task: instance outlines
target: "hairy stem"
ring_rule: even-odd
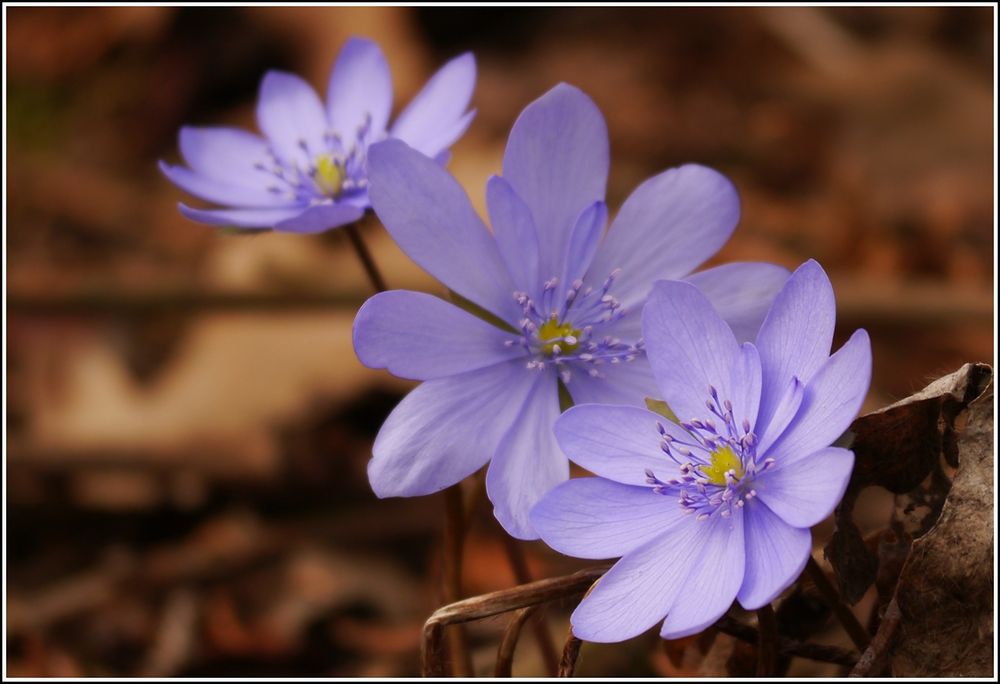
[[[383,292],[387,290],[385,282],[361,236],[357,223],[353,223],[343,227],[352,245],[364,268],[372,286],[378,292]]]
[[[538,618],[533,624],[534,636],[549,676],[555,675],[559,666],[559,657],[547,627],[547,623],[544,613],[544,608],[540,608]],[[506,553],[516,580],[519,585],[531,583],[532,579],[523,550],[517,541],[504,532],[503,537]]]
[[[806,570],[824,599],[831,608],[847,634],[859,652],[863,652],[868,648],[871,638],[866,629],[862,626],[853,612],[841,599],[838,591],[811,555],[806,565]]]
[[[758,652],[757,675],[763,677],[775,676],[776,670],[778,633],[776,617],[771,605],[768,604],[757,610],[758,628]]]
[[[462,599],[462,563],[465,529],[463,498],[460,483],[445,490],[445,525],[444,538],[443,593],[445,602],[450,604]],[[471,655],[468,650],[464,628],[460,625],[453,625],[448,631],[448,640],[454,675],[460,677],[468,677],[472,675]]]

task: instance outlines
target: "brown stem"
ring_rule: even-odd
[[[802,642],[784,637],[779,636],[777,640],[777,654],[783,656],[796,656],[820,662],[826,662],[851,667],[859,661],[856,654],[840,647]],[[727,616],[720,619],[715,625],[719,631],[742,641],[752,644],[759,643],[759,633],[757,629]]]
[[[838,591],[814,559],[810,556],[806,566],[806,570],[825,600],[831,608],[847,634],[859,652],[863,652],[868,648],[871,638],[869,634],[860,623],[850,608],[842,601]]]
[[[757,610],[758,626],[758,652],[757,675],[761,677],[773,677],[776,672],[777,648],[778,635],[776,618],[772,606],[768,604]]]
[[[462,599],[462,562],[465,528],[462,492],[459,483],[445,490],[445,524],[444,543],[443,592],[446,603],[453,603]],[[472,675],[473,670],[464,630],[461,625],[454,625],[448,632],[448,640],[454,675],[460,677],[468,677]]]
[[[512,676],[512,666],[514,653],[524,622],[540,607],[536,605],[523,608],[516,611],[505,629],[498,650],[495,668],[495,676],[499,678],[507,678]]]
[[[561,678],[568,678],[574,675],[577,660],[582,643],[572,632],[572,627],[570,627],[564,647],[558,670],[557,676]]]
[[[371,283],[376,292],[383,292],[388,289],[371,255],[362,238],[358,227],[358,223],[353,223],[343,227],[352,245],[362,264]]]
[[[557,672],[559,665],[559,657],[548,629],[544,613],[544,609],[540,609],[538,619],[534,621],[532,626],[534,635],[536,641],[548,674],[552,676]],[[533,580],[525,556],[519,542],[504,532],[502,535],[508,559],[518,585],[529,584]]]
[[[864,651],[849,676],[854,677],[881,676],[886,663],[886,657],[889,649],[901,620],[901,612],[894,597],[888,605],[878,630],[872,640],[869,648]]]

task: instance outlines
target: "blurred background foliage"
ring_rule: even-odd
[[[175,208],[182,195],[156,171],[156,159],[177,160],[176,133],[181,124],[253,126],[258,81],[269,67],[298,72],[323,91],[334,58],[346,37],[361,34],[379,41],[393,70],[397,113],[441,62],[462,51],[475,50],[479,67],[474,126],[453,150],[452,170],[482,212],[486,178],[499,170],[506,135],[520,109],[560,80],[590,93],[609,120],[612,160],[608,202],[613,212],[641,179],[689,160],[713,166],[733,178],[743,198],[743,220],[729,244],[711,261],[768,260],[792,267],[813,256],[831,273],[839,303],[837,346],[858,326],[868,328],[874,344],[874,377],[867,410],[895,401],[965,362],[993,359],[993,16],[990,8],[327,8],[6,8],[7,90],[7,591],[8,675],[95,676],[400,676],[418,673],[420,626],[439,602],[441,500],[375,500],[364,471],[377,426],[410,385],[359,366],[351,347],[351,321],[370,288],[344,236],[227,235],[183,219]],[[585,645],[577,673],[624,675],[741,674],[744,646],[721,636],[699,657],[659,647],[654,634],[619,647]],[[498,526],[480,497],[469,534],[465,583],[469,594],[512,586]],[[391,286],[441,292],[375,224],[364,234]],[[504,621],[497,619],[471,627],[475,664],[489,674]],[[527,545],[529,565],[537,577],[582,567],[536,544]],[[880,525],[893,501],[874,493],[858,504],[859,516]],[[526,639],[518,651],[514,674],[542,672],[535,644]],[[548,611],[548,625],[560,644],[571,604]],[[791,674],[836,675],[836,666],[794,661]],[[844,641],[825,616],[814,628],[831,644]],[[832,529],[827,522],[814,535],[820,548]],[[807,595],[796,619],[808,621]]]

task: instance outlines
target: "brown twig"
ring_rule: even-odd
[[[465,521],[463,499],[460,483],[445,490],[444,560],[442,578],[444,599],[448,603],[453,603],[462,599],[462,563],[465,529]],[[470,653],[468,651],[464,629],[459,625],[454,625],[448,632],[448,640],[454,675],[460,677],[470,677],[473,672]]]
[[[766,677],[774,676],[776,671],[778,631],[776,618],[772,606],[768,604],[757,610],[758,628],[758,651],[757,676]]]
[[[865,649],[849,676],[856,677],[880,676],[886,663],[887,654],[901,620],[901,612],[894,597],[888,605],[877,632],[873,638],[869,647]]]
[[[378,292],[383,292],[388,289],[385,282],[360,234],[358,227],[358,223],[353,223],[343,227],[356,253],[359,258],[374,289]]]
[[[839,647],[803,642],[779,636],[777,640],[777,654],[783,656],[793,656],[850,667],[854,666],[858,661],[858,657],[855,653]],[[728,635],[745,642],[755,644],[759,642],[759,633],[757,629],[725,615],[714,625],[718,630]]]
[[[504,631],[498,650],[495,668],[495,676],[499,678],[511,677],[514,652],[524,623],[538,610],[540,606],[536,605],[523,608],[515,612]]]
[[[568,678],[574,675],[576,664],[582,644],[582,641],[575,636],[572,631],[572,627],[570,627],[564,647],[558,670],[557,676],[561,678]]]
[[[571,575],[535,581],[529,584],[466,599],[444,606],[436,611],[425,623],[422,646],[422,668],[425,676],[441,676],[445,673],[442,660],[443,642],[443,631],[446,626],[468,622],[497,615],[530,606],[583,594],[609,568],[608,564],[585,569]]]
[[[869,634],[860,623],[854,613],[842,600],[836,588],[813,558],[810,556],[806,566],[806,570],[823,597],[833,611],[849,637],[859,651],[863,652],[868,648],[871,638]]]
[[[538,618],[533,624],[534,636],[547,671],[550,677],[557,672],[559,665],[559,657],[548,629],[543,608],[540,608]],[[527,584],[533,580],[523,550],[517,540],[504,532],[502,535],[508,559],[518,584]]]

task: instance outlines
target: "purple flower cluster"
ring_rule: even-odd
[[[443,161],[450,145],[464,133],[475,113],[467,110],[475,82],[475,62],[471,53],[457,57],[440,69],[389,128],[393,94],[390,72],[380,48],[370,40],[355,38],[344,44],[331,73],[325,105],[307,82],[293,74],[270,70],[261,83],[256,115],[263,137],[234,127],[181,128],[179,149],[188,167],[160,163],[161,170],[177,186],[196,196],[226,208],[205,210],[179,205],[183,215],[206,224],[305,233],[319,232],[357,221],[369,206],[367,156],[370,145],[387,138],[401,139],[420,152]]]
[[[810,528],[830,514],[844,493],[854,463],[851,450],[830,446],[853,421],[866,395],[871,375],[871,352],[867,332],[859,329],[839,351],[830,356],[836,306],[828,278],[816,261],[808,261],[792,275],[775,299],[754,342],[741,344],[702,294],[689,284],[670,280],[657,283],[641,317],[648,356],[663,397],[680,420],[677,424],[649,411],[627,406],[580,405],[569,410],[556,422],[555,435],[569,458],[598,476],[572,480],[554,488],[531,512],[534,527],[550,546],[569,555],[587,558],[621,557],[572,615],[573,631],[580,639],[602,642],[634,637],[662,620],[661,637],[677,638],[700,631],[717,620],[736,598],[745,609],[756,609],[770,602],[801,574],[811,551]]]

